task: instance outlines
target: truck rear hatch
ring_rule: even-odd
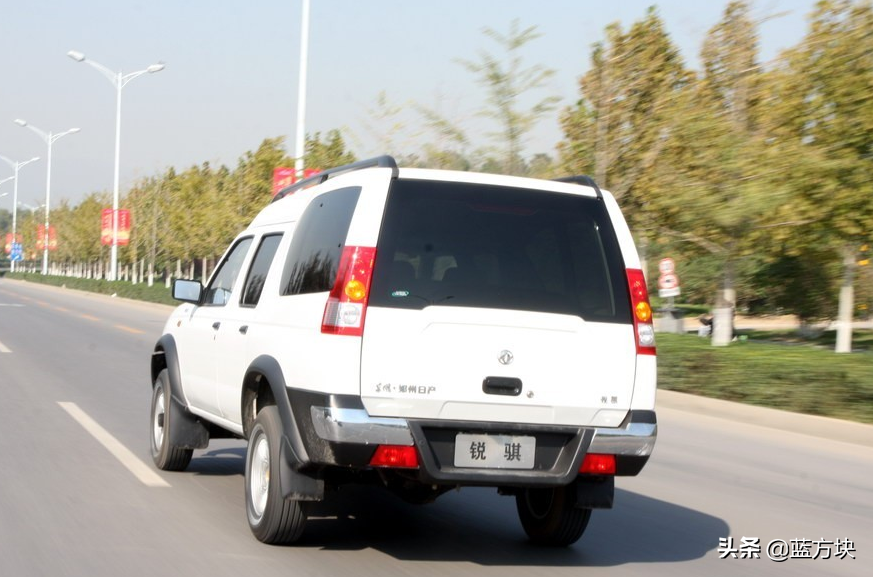
[[[609,425],[629,408],[633,391],[636,348],[624,265],[612,225],[602,201],[585,188],[567,185],[568,193],[458,182],[400,179],[391,185],[378,242],[362,346],[361,397],[372,416],[564,425]]]

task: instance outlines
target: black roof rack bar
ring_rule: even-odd
[[[341,174],[367,168],[379,167],[392,168],[392,178],[396,178],[398,174],[398,168],[395,160],[392,156],[386,155],[376,157],[333,168],[320,172],[310,177],[295,183],[279,191],[271,201],[276,202],[285,196],[303,188],[320,184],[331,178]]]
[[[570,183],[588,186],[594,189],[598,199],[603,199],[602,193],[598,186],[590,176],[584,175],[573,175],[575,176],[570,176],[552,179],[555,181],[560,182]]]

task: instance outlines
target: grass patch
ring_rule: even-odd
[[[868,352],[845,355],[821,348],[818,343],[794,342],[790,344],[751,340],[724,347],[713,347],[708,339],[693,336],[658,333],[658,381],[661,388],[721,399],[814,415],[825,416],[873,424],[873,355]],[[872,335],[866,334],[861,337],[866,342]]]
[[[802,336],[798,330],[768,330],[740,331],[741,335],[746,333],[751,341],[785,344],[803,344],[815,346],[833,351],[836,341],[836,330],[825,330],[814,336],[808,337]],[[865,329],[854,329],[852,333],[852,347],[853,351],[873,352],[873,330]]]
[[[5,278],[13,279],[55,286],[63,286],[67,288],[109,295],[114,294],[119,297],[170,305],[178,305],[179,301],[173,299],[170,292],[163,283],[157,283],[150,287],[145,283],[133,284],[127,281],[110,281],[99,279],[89,279],[61,276],[44,275],[37,273],[11,273],[6,273]]]

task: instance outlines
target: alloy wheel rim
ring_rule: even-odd
[[[156,451],[160,449],[162,445],[164,434],[164,427],[163,425],[166,421],[165,398],[162,388],[159,392],[155,402],[155,408],[153,422],[153,440]]]
[[[270,465],[269,444],[266,436],[262,434],[256,439],[250,462],[250,490],[252,510],[256,518],[260,519],[265,511],[267,502],[270,480]]]

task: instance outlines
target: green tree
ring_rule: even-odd
[[[779,224],[779,207],[792,199],[791,192],[780,180],[785,178],[778,168],[784,161],[770,139],[769,127],[763,119],[764,71],[758,60],[757,23],[751,19],[748,3],[732,1],[726,8],[722,20],[709,31],[702,49],[704,69],[700,77],[672,102],[670,113],[674,120],[661,149],[661,161],[648,176],[657,184],[649,198],[649,208],[659,216],[659,232],[672,238],[693,243],[721,263],[722,281],[715,303],[720,310],[736,307],[739,271],[751,271],[759,264],[761,241],[773,236]],[[732,331],[717,334],[717,344],[727,344]],[[754,283],[742,282],[749,290]]]
[[[778,137],[800,151],[816,169],[806,171],[804,180],[794,179],[798,196],[807,200],[799,205],[815,212],[804,232],[806,240],[813,239],[840,253],[843,264],[843,275],[840,296],[837,351],[848,352],[851,348],[851,320],[853,307],[856,252],[861,245],[870,240],[873,220],[873,133],[873,6],[869,0],[822,0],[811,15],[809,30],[802,42],[787,54],[782,80],[776,91],[776,112],[780,119]]]
[[[514,20],[507,35],[490,28],[484,28],[483,33],[496,42],[505,51],[505,59],[501,59],[485,51],[480,51],[478,61],[459,59],[459,63],[478,77],[478,82],[487,88],[487,105],[482,111],[482,115],[495,121],[500,127],[499,131],[488,134],[497,142],[497,148],[503,150],[503,172],[510,174],[521,174],[523,146],[527,135],[538,120],[555,108],[559,100],[558,96],[546,96],[526,110],[521,108],[522,96],[545,87],[548,79],[554,75],[554,71],[539,65],[523,67],[520,51],[525,45],[541,36],[534,26],[521,30],[518,20]]]
[[[356,157],[352,152],[347,150],[345,142],[339,129],[329,130],[322,141],[321,132],[314,135],[307,135],[305,146],[305,166],[314,169],[323,170],[356,162]]]
[[[560,170],[566,174],[593,174],[599,185],[610,190],[623,203],[633,225],[647,221],[647,197],[657,190],[658,182],[649,178],[667,139],[681,120],[674,112],[673,102],[683,95],[692,79],[655,9],[650,8],[643,19],[636,22],[625,32],[617,22],[606,28],[606,40],[593,46],[590,69],[579,81],[580,99],[562,112],[560,121],[565,138],[558,145]]]

